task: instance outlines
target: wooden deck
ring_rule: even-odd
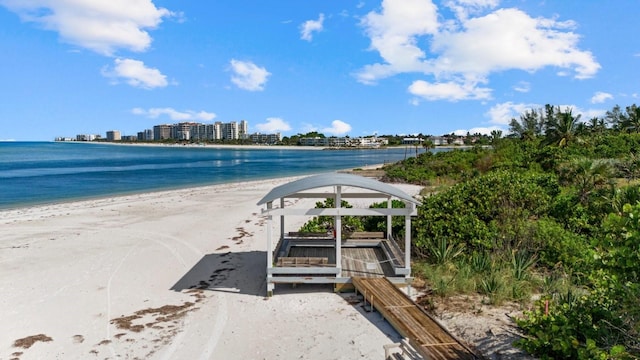
[[[365,301],[381,313],[384,317],[398,332],[402,336],[409,339],[409,343],[426,359],[440,360],[451,359],[477,359],[474,353],[452,335],[443,327],[388,280],[384,278],[375,278],[353,277],[352,280],[356,290],[364,296]]]
[[[342,276],[347,277],[376,277],[395,276],[393,268],[391,264],[380,247],[344,247],[342,250]],[[309,247],[295,246],[291,248],[287,257],[300,258],[327,258],[328,265],[335,264],[335,248],[331,247]]]

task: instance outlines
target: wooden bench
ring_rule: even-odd
[[[327,257],[282,257],[278,259],[276,263],[277,267],[324,267],[329,266]]]
[[[288,233],[289,237],[298,238],[327,238],[332,236],[326,232],[290,232]]]
[[[385,239],[386,237],[384,232],[352,232],[354,233],[349,234],[349,238],[352,239]]]

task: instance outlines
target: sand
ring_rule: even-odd
[[[398,334],[376,313],[368,313],[348,302],[350,294],[334,294],[330,286],[277,286],[273,298],[265,298],[266,236],[265,222],[256,203],[272,188],[296,178],[284,178],[74,202],[0,211],[0,359],[365,359],[383,359],[383,345],[398,341]],[[288,223],[289,231],[295,231],[306,219],[301,218]],[[404,185],[403,190],[415,193],[420,188]]]

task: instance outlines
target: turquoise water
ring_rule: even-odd
[[[195,186],[236,182],[296,175],[303,175],[398,161],[415,154],[415,150],[403,148],[368,150],[321,151],[268,148],[262,149],[219,149],[200,147],[113,146],[108,144],[45,142],[0,142],[0,209],[72,200]]]

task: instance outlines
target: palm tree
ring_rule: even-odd
[[[491,137],[491,143],[494,147],[499,142],[502,137],[503,133],[501,130],[492,130],[490,135]]]
[[[586,204],[591,193],[596,190],[613,184],[613,168],[610,161],[603,159],[595,159],[582,158],[573,161],[565,165],[561,172],[561,177],[565,183],[574,185],[577,191],[581,203]]]
[[[634,104],[625,108],[627,114],[624,118],[622,123],[622,127],[629,132],[640,132],[640,108]]]
[[[606,129],[605,120],[597,117],[593,117],[586,123],[581,123],[578,125],[584,124],[585,129],[588,129],[588,132],[593,133],[601,133]]]
[[[428,139],[424,140],[423,145],[422,145],[425,150],[425,152],[429,152],[429,150],[436,148],[434,142],[430,139],[426,138]]]
[[[619,171],[620,171],[625,179],[629,182],[637,179],[640,175],[640,154],[637,152],[632,152],[622,159],[621,159],[617,166]]]
[[[552,118],[547,117],[545,127],[546,125],[546,130],[545,135],[547,144],[553,144],[559,147],[565,147],[576,141],[578,139],[576,133],[581,115],[573,116],[572,109],[568,108],[564,111],[560,111],[559,107]]]

